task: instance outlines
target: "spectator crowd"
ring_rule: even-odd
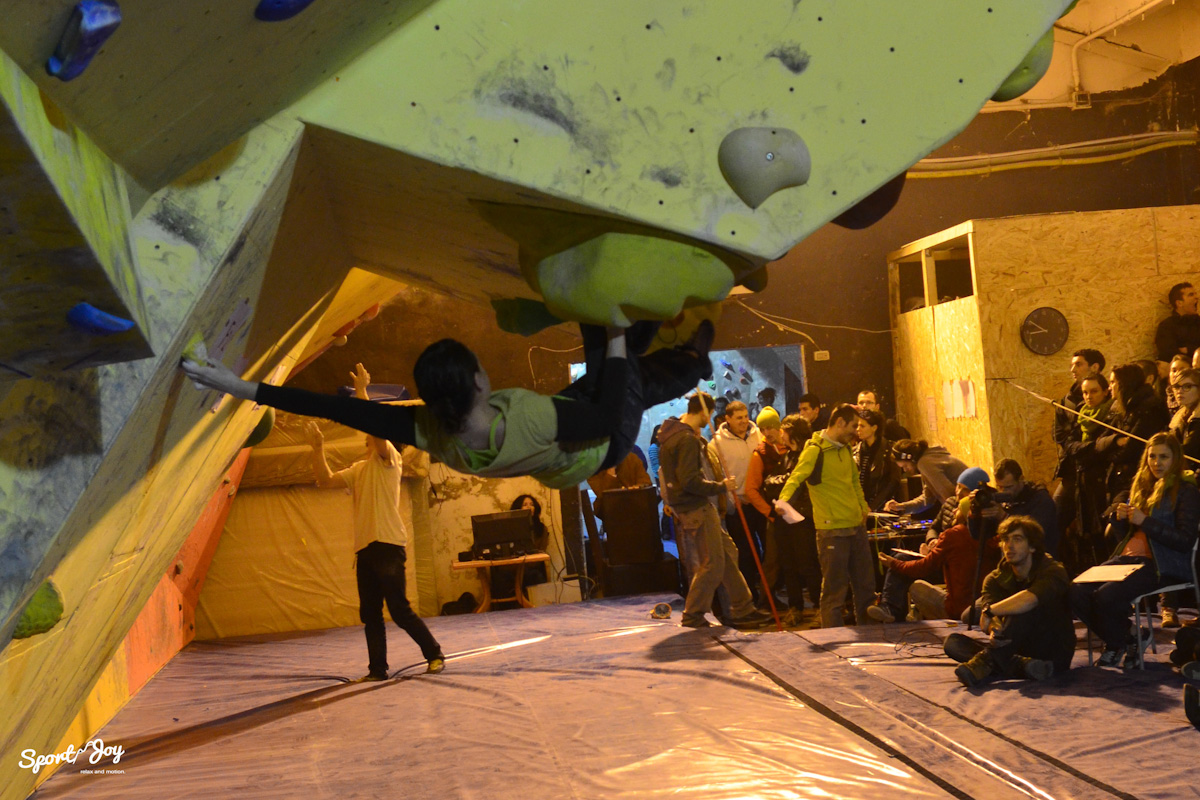
[[[944,447],[913,438],[899,422],[884,415],[879,392],[865,388],[854,400],[827,408],[812,392],[799,398],[796,412],[782,417],[772,405],[757,403],[753,419],[748,405],[699,392],[689,398],[688,412],[659,426],[652,439],[650,458],[690,581],[682,625],[706,628],[710,610],[724,623],[746,630],[768,626],[777,607],[786,626],[812,625],[816,614],[822,627],[922,619],[961,619],[989,636],[985,639],[954,633],[944,643],[962,683],[972,687],[999,676],[1041,680],[1069,669],[1076,642],[1073,618],[1082,621],[1101,643],[1099,666],[1139,666],[1148,634],[1131,626],[1132,601],[1171,585],[1192,583],[1200,510],[1195,472],[1200,463],[1200,321],[1197,290],[1182,282],[1167,294],[1172,313],[1157,326],[1155,359],[1110,366],[1100,350],[1083,347],[1069,356],[1070,383],[1056,405],[1052,434],[1060,457],[1049,485],[1029,479],[1018,461],[1005,456],[990,469],[965,463]],[[1181,628],[1172,658],[1189,676],[1200,677],[1200,630],[1181,620],[1177,609],[1195,607],[1193,589],[1158,597],[1163,628]],[[898,522],[911,531],[924,520],[925,538],[911,549],[894,547]],[[1200,723],[1200,695],[1193,688],[1185,702],[1190,719]]]

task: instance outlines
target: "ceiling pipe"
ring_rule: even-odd
[[[1072,94],[1072,107],[1080,107],[1076,100],[1084,94],[1082,90],[1078,56],[1079,49],[1090,42],[1148,12],[1154,8],[1168,1],[1167,0],[1151,0],[1117,20],[1092,32],[1075,42],[1071,49],[1071,60],[1073,85]],[[1175,5],[1175,0],[1169,0],[1171,4]]]

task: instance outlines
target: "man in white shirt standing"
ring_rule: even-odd
[[[353,494],[356,565],[361,620],[364,624],[369,658],[369,672],[364,681],[380,681],[388,678],[387,641],[382,608],[385,601],[392,619],[418,644],[428,664],[428,673],[440,673],[444,668],[444,658],[440,646],[418,615],[413,611],[407,598],[405,569],[407,533],[399,512],[402,464],[399,453],[390,442],[366,434],[366,456],[338,473],[332,473],[325,458],[323,437],[316,423],[309,420],[304,428],[312,449],[313,466],[319,487],[345,487]],[[352,374],[356,397],[368,401],[369,374],[360,362]]]
[[[747,404],[735,400],[726,406],[726,421],[717,428],[708,447],[711,457],[721,465],[726,474],[735,479],[735,488],[731,491],[724,524],[738,548],[738,566],[749,587],[757,587],[756,605],[763,608],[768,602],[762,591],[760,576],[733,498],[735,493],[743,506],[753,545],[761,559],[763,555],[763,540],[767,519],[756,510],[745,494],[745,480],[751,457],[762,441],[761,433],[750,418]]]

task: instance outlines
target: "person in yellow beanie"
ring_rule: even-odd
[[[767,428],[779,430],[780,426],[780,418],[778,412],[773,408],[768,406],[761,411],[757,416],[755,422],[760,431]]]
[[[758,414],[756,421],[762,440],[751,455],[748,465],[744,485],[745,498],[749,505],[746,509],[748,523],[752,511],[763,521],[763,569],[768,585],[760,588],[757,594],[761,602],[765,601],[767,591],[773,592],[779,580],[781,567],[785,572],[784,578],[789,597],[789,618],[785,624],[797,624],[804,607],[801,595],[803,581],[789,557],[792,551],[780,552],[780,543],[775,534],[775,514],[772,504],[784,480],[775,480],[773,492],[764,489],[764,484],[774,477],[788,474],[785,458],[789,450],[782,442],[780,418],[774,408],[766,408]]]

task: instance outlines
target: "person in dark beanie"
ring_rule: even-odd
[[[893,443],[892,456],[900,470],[907,476],[921,475],[923,492],[916,498],[905,502],[888,501],[883,508],[887,512],[917,515],[932,510],[938,510],[953,495],[958,477],[967,469],[967,465],[940,446],[931,446],[924,440],[906,439]]]

